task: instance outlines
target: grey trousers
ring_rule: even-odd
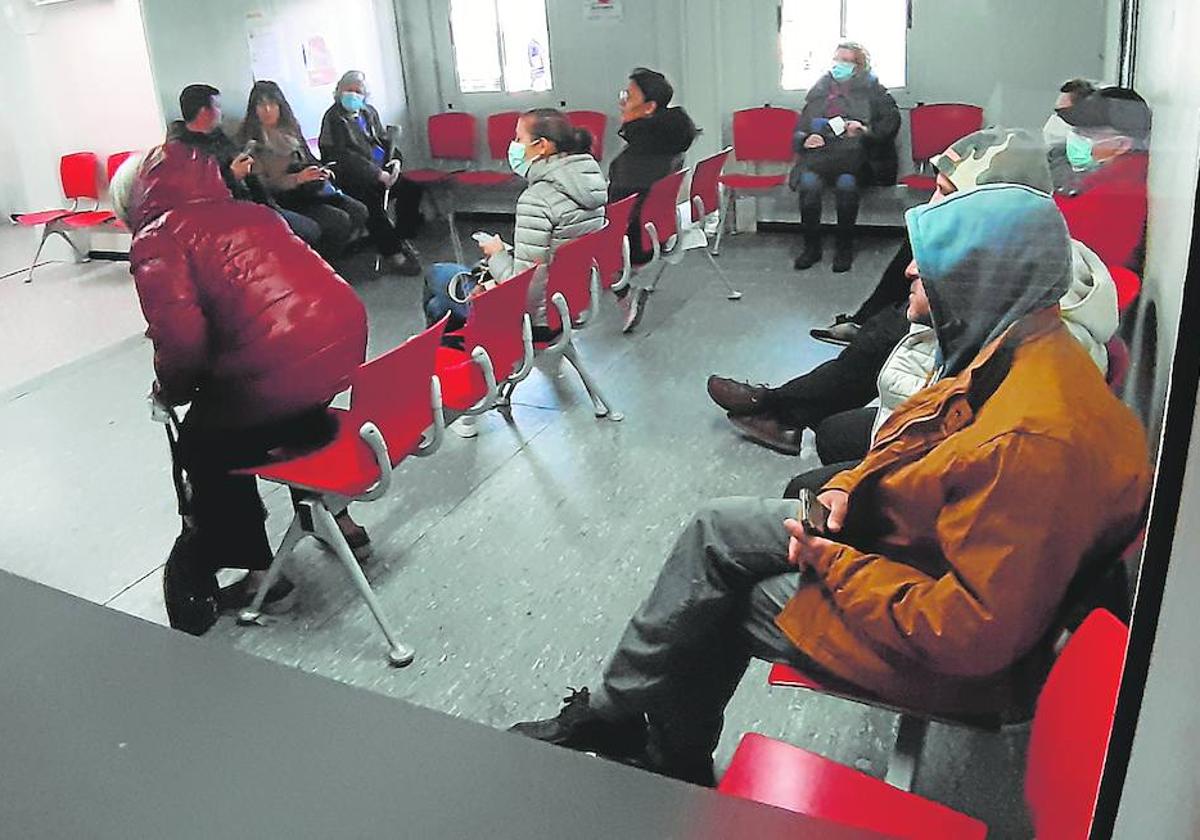
[[[801,584],[799,572],[787,562],[788,535],[782,521],[797,512],[796,501],[775,499],[729,498],[716,500],[701,508],[679,537],[652,590],[631,619],[604,672],[602,684],[592,695],[592,704],[600,713],[618,717],[645,714],[650,723],[652,748],[679,758],[696,760],[711,755],[720,737],[724,711],[752,657],[789,664],[811,671],[816,667],[778,630],[773,620]]]

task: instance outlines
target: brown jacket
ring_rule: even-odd
[[[1118,551],[1135,531],[1148,494],[1151,468],[1143,430],[1132,412],[1112,395],[1082,346],[1063,328],[1056,306],[1025,317],[989,346],[960,374],[919,392],[888,419],[863,463],[836,476],[825,487],[850,494],[842,538],[814,562],[818,582],[802,586],[776,620],[793,643],[823,668],[889,701],[934,712],[963,714],[1000,712],[1012,702],[1010,668],[1034,648],[1050,629],[1067,587],[1084,559]]]

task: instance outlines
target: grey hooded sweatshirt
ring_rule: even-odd
[[[535,325],[546,326],[546,309],[547,267],[554,254],[561,245],[604,226],[608,184],[596,160],[589,153],[564,154],[534,161],[527,174],[528,186],[518,198],[513,252],[501,251],[488,260],[489,272],[500,283],[536,264],[539,265],[531,285],[526,309]]]

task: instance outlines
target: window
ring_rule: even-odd
[[[832,55],[839,40],[850,39],[862,43],[871,54],[872,70],[883,85],[890,88],[903,87],[906,83],[906,45],[909,0],[781,0],[779,26],[782,73],[782,87],[787,90],[808,89],[829,68]]]
[[[545,0],[451,0],[450,9],[451,30],[459,88],[463,93],[549,91],[552,85]]]

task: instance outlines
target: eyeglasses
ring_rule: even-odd
[[[629,96],[629,92],[627,88],[623,88],[619,91],[617,99],[620,105],[624,106],[628,102]]]

